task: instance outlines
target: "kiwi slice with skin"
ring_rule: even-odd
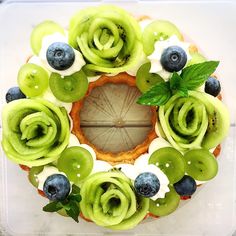
[[[113,170],[115,171],[103,172],[98,172],[94,174],[89,176],[84,182],[81,187],[81,192],[80,192],[82,199],[80,203],[80,208],[82,213],[84,217],[93,221],[98,225],[109,228],[115,230],[125,230],[133,228],[142,221],[147,213],[149,206],[149,198],[145,198],[141,196],[136,195],[135,191],[134,191],[132,182],[122,172]]]
[[[142,65],[137,72],[136,77],[136,85],[141,92],[144,93],[149,90],[155,85],[159,83],[164,82],[164,80],[158,74],[152,73],[149,72],[151,67],[151,63],[149,62]]]
[[[206,149],[210,149],[215,147],[222,142],[222,141],[226,136],[228,132],[230,124],[229,113],[225,105],[217,98],[203,92],[195,91],[189,91],[189,96],[186,98],[181,97],[178,93],[170,98],[168,102],[163,106],[159,107],[158,113],[161,127],[167,139],[173,147],[181,151],[185,152],[191,149],[202,147]]]
[[[138,223],[142,221],[147,213],[147,212],[149,205],[149,200],[148,198],[138,197],[137,196],[138,200],[138,208],[134,215],[133,214],[130,218],[126,219],[120,223],[116,225],[111,226],[107,227],[114,230],[122,230],[131,229],[135,227]]]
[[[205,105],[208,115],[208,126],[205,134],[202,141],[202,145],[201,146],[206,149],[210,149],[215,147],[222,142],[223,139],[227,136],[230,125],[230,122],[229,113],[226,106],[217,98],[205,93],[200,93],[196,91],[191,91],[191,94],[197,95],[197,96]]]
[[[175,25],[168,21],[162,20],[156,20],[151,23],[144,29],[142,39],[144,47],[144,51],[146,55],[151,55],[154,50],[154,45],[156,41],[161,40],[165,40],[172,36],[172,35],[176,35],[180,40],[183,40],[183,36]]]
[[[88,72],[118,73],[127,71],[136,65],[143,54],[143,46],[141,40],[141,28],[136,20],[124,10],[115,6],[106,5],[106,6],[93,7],[80,11],[79,13],[72,17],[69,29],[69,44],[75,48],[79,48],[83,55],[86,59],[87,63],[84,68]]]
[[[49,80],[49,85],[52,92],[57,99],[64,102],[68,102],[68,103],[77,101],[84,97],[88,89],[88,81],[87,77],[84,72],[81,69],[80,71],[68,76],[63,77],[60,75],[56,73],[52,73]]]
[[[167,176],[170,182],[171,183],[175,183],[177,182],[184,176],[185,172],[185,163],[183,157],[183,156],[180,152],[175,149],[171,147],[165,147],[159,149],[152,153],[152,154],[149,159],[149,164],[153,164],[160,168]]]
[[[215,177],[218,171],[218,164],[213,154],[208,151],[209,150],[203,149],[196,149],[188,151],[184,156],[184,159],[186,163],[186,173],[195,179],[201,181],[206,181],[211,179]]]
[[[165,198],[158,198],[158,199],[154,201],[150,199],[149,208],[149,212],[157,216],[164,216],[168,215],[177,209],[178,206],[180,201],[180,197],[176,192],[174,188],[169,186],[170,190],[167,194],[166,192]]]

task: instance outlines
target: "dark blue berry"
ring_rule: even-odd
[[[70,183],[66,176],[65,176],[61,174],[54,174],[50,176],[49,176],[46,180],[43,187],[43,190],[48,199],[54,201],[60,201],[65,200],[68,195],[70,191]]]
[[[186,53],[181,47],[177,46],[170,46],[163,51],[161,58],[161,63],[164,69],[169,72],[175,72],[179,71],[186,65],[187,59],[187,55]]]
[[[134,187],[137,193],[142,196],[145,197],[151,197],[155,195],[156,195],[160,188],[160,184],[159,180],[155,174],[148,172],[143,172],[137,176],[134,182]]]
[[[196,184],[195,180],[190,176],[186,175],[181,179],[181,180],[174,184],[174,187],[177,193],[181,196],[190,196],[195,192],[197,187]]]
[[[8,103],[14,100],[23,99],[21,98],[26,98],[26,97],[22,92],[19,87],[14,87],[10,88],[6,94],[6,102]]]
[[[221,90],[221,86],[219,80],[218,80],[213,77],[209,77],[205,83],[205,92],[211,95],[217,97]]]
[[[52,43],[48,48],[46,54],[47,60],[50,66],[55,69],[58,70],[64,70],[70,68],[73,63],[75,59],[75,54],[71,46],[70,47],[67,43],[61,42],[54,42],[56,43]]]

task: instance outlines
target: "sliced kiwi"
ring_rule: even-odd
[[[52,73],[50,77],[49,82],[50,88],[55,97],[61,101],[66,102],[74,102],[79,100],[84,97],[87,91],[88,87],[88,81],[87,77],[84,72],[81,69],[80,71],[68,76],[63,77],[60,75],[56,73]]]
[[[195,179],[201,181],[206,181],[211,179],[215,177],[218,171],[218,164],[213,154],[208,151],[209,150],[203,149],[196,149],[188,151],[184,156],[184,159],[186,163],[186,173]]]
[[[135,227],[138,223],[142,221],[147,213],[149,206],[149,198],[145,198],[140,196],[136,196],[133,186],[132,182],[120,171],[114,170],[115,171],[103,172],[99,172],[89,176],[83,184],[82,184],[80,193],[82,197],[80,204],[80,208],[82,213],[84,217],[93,221],[98,225],[106,227],[115,230],[126,230]]]
[[[208,149],[216,147],[227,135],[230,124],[229,113],[225,105],[217,98],[203,92],[195,91],[188,91],[189,95],[186,99],[175,93],[164,106],[160,106],[158,111],[160,123],[167,139],[173,147],[181,151],[185,152],[191,149],[202,147]]]
[[[170,188],[170,192],[166,193],[165,198],[160,198],[154,201],[150,199],[149,208],[150,213],[151,213],[157,216],[165,216],[171,213],[176,210],[178,206],[180,201],[180,197],[176,192],[173,187],[168,187]]]
[[[195,91],[191,91],[190,90],[189,95],[198,98],[205,106],[207,111],[208,119],[208,125],[207,130],[203,138],[201,146],[206,149],[210,149],[215,147],[222,142],[223,139],[227,136],[230,124],[229,113],[227,108],[219,99],[208,94]]]
[[[177,182],[184,176],[185,172],[185,163],[183,157],[181,153],[175,149],[171,147],[165,147],[157,150],[158,151],[153,152],[149,159],[149,164],[153,164],[159,167],[167,176],[170,182],[171,183],[175,183]]]
[[[74,47],[79,49],[88,62],[85,66],[85,70],[92,72],[119,73],[125,71],[127,71],[137,64],[143,53],[143,46],[141,40],[141,28],[135,18],[119,7],[106,5],[107,6],[92,7],[81,11],[71,19],[69,30],[69,43]]]
[[[154,50],[154,45],[156,41],[161,40],[165,40],[172,36],[172,35],[176,35],[180,40],[183,40],[183,36],[175,25],[168,21],[162,20],[156,20],[151,23],[144,29],[142,39],[144,47],[144,51],[146,55],[150,55]]]
[[[107,227],[114,230],[125,230],[134,228],[138,223],[142,221],[147,213],[149,205],[149,200],[148,198],[138,197],[137,202],[138,206],[137,210],[130,218],[126,219],[120,223],[116,225],[111,226]]]
[[[157,74],[153,73],[149,73],[151,67],[151,63],[149,62],[142,65],[137,72],[136,77],[136,84],[139,90],[143,93],[149,90],[150,90],[150,88],[159,83],[165,81]]]

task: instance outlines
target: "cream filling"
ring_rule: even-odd
[[[73,48],[73,50],[75,54],[75,59],[72,65],[68,69],[64,70],[57,70],[51,67],[48,62],[46,56],[46,55],[48,48],[52,43],[57,42],[61,42],[68,43],[68,41],[67,37],[59,33],[55,33],[44,37],[42,41],[42,46],[39,55],[39,57],[43,64],[45,68],[47,68],[48,71],[57,73],[61,75],[62,77],[71,75],[72,74],[81,70],[82,67],[86,64],[81,53]]]
[[[190,57],[189,49],[190,43],[180,41],[176,35],[174,35],[169,38],[165,40],[156,41],[154,45],[154,49],[155,48],[153,53],[147,57],[150,60],[151,64],[150,73],[155,73],[161,76],[164,80],[168,81],[170,78],[172,74],[172,73],[165,70],[160,62],[162,54],[166,48],[170,47],[171,46],[178,46],[182,48],[186,53],[187,55],[187,61],[191,60],[191,55]]]
[[[144,52],[143,52],[140,58],[139,57],[139,61],[135,64],[135,66],[126,71],[126,72],[132,76],[136,76],[138,70],[141,66],[147,62],[148,62],[147,58]]]
[[[136,179],[139,174],[146,172],[150,172],[157,176],[158,179],[160,183],[160,188],[158,192],[152,197],[149,199],[155,200],[159,198],[164,198],[166,193],[170,191],[170,190],[168,186],[169,185],[169,181],[166,175],[156,166],[152,164],[148,164],[148,162],[150,155],[148,154],[143,154],[135,161],[134,165],[130,164],[120,164],[115,166],[116,168],[120,168],[123,173],[129,178],[133,181]]]
[[[144,19],[140,21],[139,24],[141,28],[142,32],[143,32],[146,27],[151,23],[154,21],[150,19]]]
[[[60,172],[56,167],[52,166],[44,166],[43,171],[36,175],[35,176],[38,181],[39,185],[38,184],[38,189],[42,190],[43,192],[43,187],[46,180],[49,176],[56,174],[61,174],[65,176],[67,175],[63,172]]]
[[[72,103],[66,103],[59,100],[54,96],[49,87],[40,97],[53,103],[57,106],[60,107],[64,107],[66,110],[68,114],[69,114],[72,108]]]

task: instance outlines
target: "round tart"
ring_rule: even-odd
[[[125,230],[133,228],[148,217],[157,218],[169,215],[179,207],[180,201],[190,199],[198,187],[216,176],[218,169],[217,157],[221,148],[220,144],[227,135],[229,127],[229,112],[221,100],[221,85],[214,73],[220,61],[208,60],[200,53],[195,45],[185,41],[182,34],[174,24],[165,20],[158,20],[143,16],[136,19],[120,7],[103,5],[82,9],[71,18],[68,32],[55,22],[48,20],[41,23],[33,29],[30,41],[33,54],[20,69],[17,78],[18,86],[10,88],[5,95],[7,103],[2,112],[2,146],[7,157],[28,172],[29,181],[37,190],[39,194],[47,198],[49,202],[42,210],[46,212],[56,212],[61,216],[70,217],[77,222],[82,219],[113,230]],[[99,89],[108,86],[127,86],[140,91],[130,100],[137,100],[135,106],[145,108],[148,114],[146,118],[149,130],[139,135],[145,138],[126,149],[117,142],[117,148],[105,150],[91,140],[84,126],[84,108],[88,109],[88,99],[93,96],[93,110],[90,112],[95,118],[103,107],[99,102]],[[117,119],[108,124],[117,131],[127,124],[121,119]],[[125,101],[130,99],[130,94],[124,93],[127,97],[121,98]],[[130,129],[142,126],[136,122]],[[106,97],[109,105],[111,97]],[[129,101],[129,108],[134,105]],[[109,143],[110,135],[105,142]],[[125,131],[131,141],[130,134]],[[91,126],[90,131],[96,127]],[[118,100],[115,104],[119,107]],[[133,131],[133,136],[138,135]]]
[[[81,143],[87,144],[93,148],[96,154],[97,159],[105,161],[111,164],[126,163],[134,163],[135,159],[136,159],[142,154],[148,151],[148,148],[152,140],[157,137],[155,130],[156,118],[156,108],[154,107],[151,108],[152,117],[151,118],[152,129],[151,130],[144,141],[133,149],[125,152],[114,153],[110,152],[105,152],[101,150],[91,143],[88,140],[85,136],[80,126],[80,112],[83,106],[84,101],[82,100],[73,103],[72,109],[70,114],[73,121],[73,127],[72,131],[77,137]],[[126,84],[132,87],[136,86],[135,81],[135,77],[130,75],[126,73],[121,73],[114,76],[110,76],[102,75],[99,79],[95,81],[90,83],[86,96],[89,96],[93,89],[104,85],[108,83],[121,84]]]

